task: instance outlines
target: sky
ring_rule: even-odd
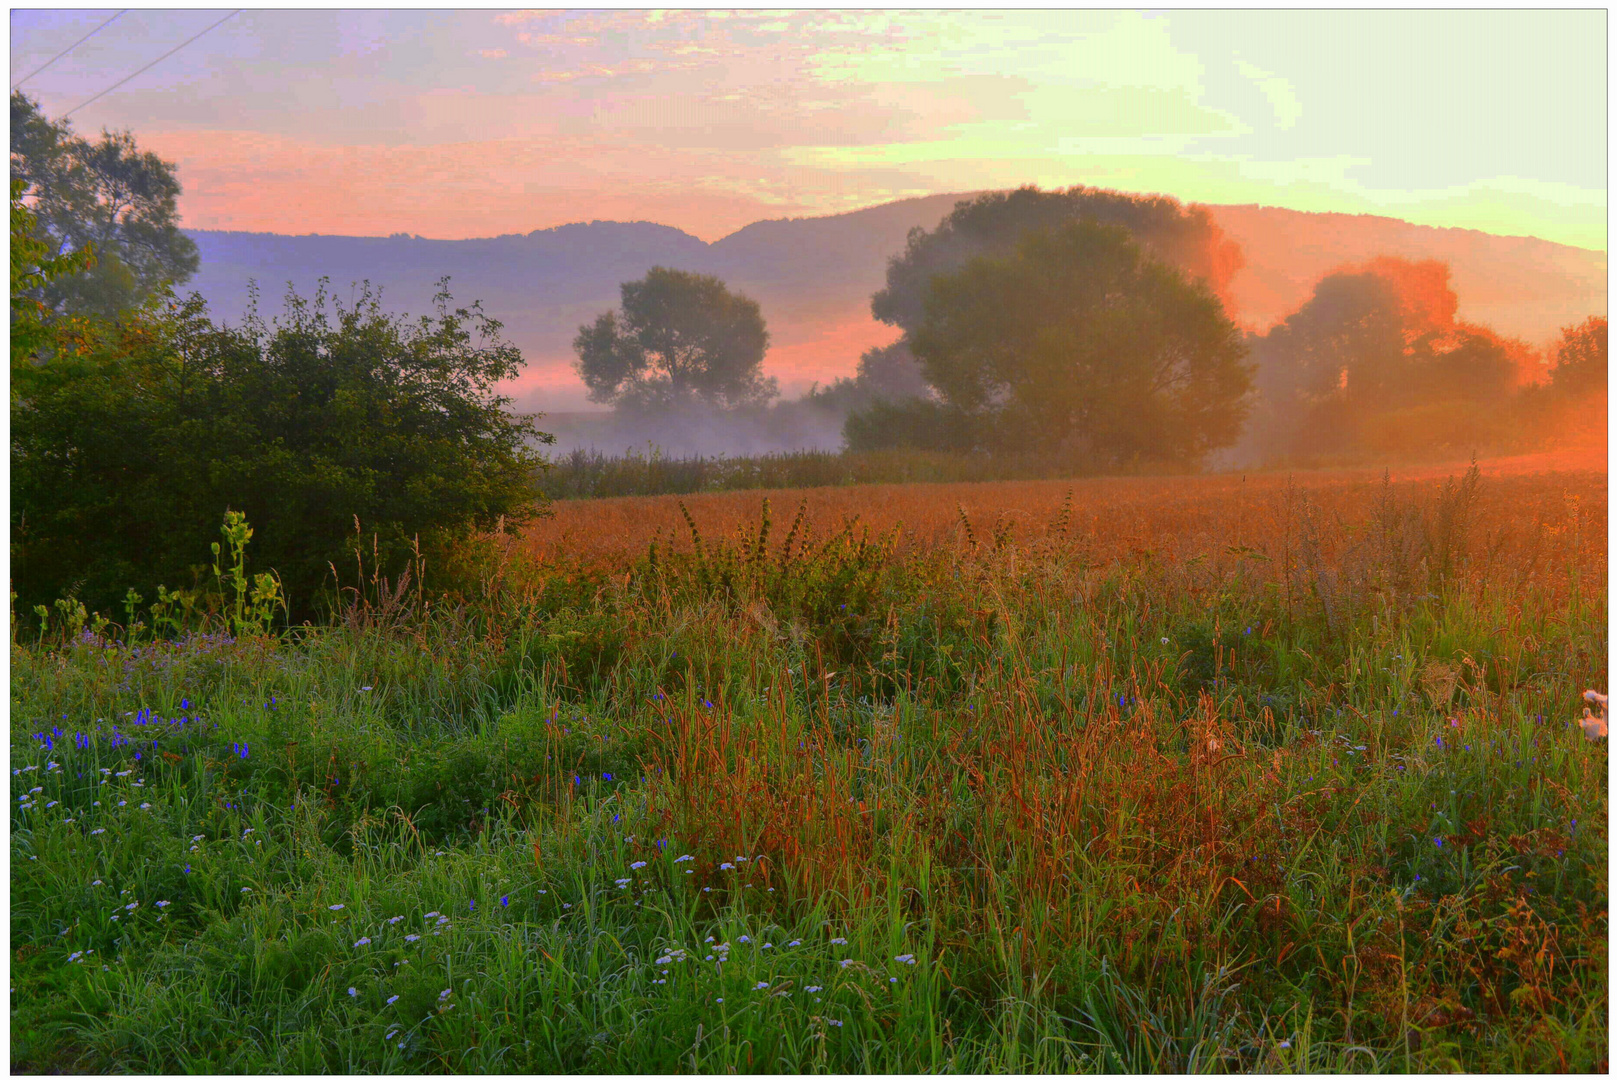
[[[1209,203],[1258,203],[1308,211],[1370,213],[1605,250],[1607,165],[1606,12],[1561,10],[1287,11],[725,11],[246,10],[71,117],[79,132],[130,128],[141,145],[178,164],[183,225],[194,228],[454,239],[526,232],[580,220],[652,220],[713,241],[757,219],[834,214],[910,196],[1017,186],[1097,185]],[[22,86],[53,117],[74,108],[219,19],[228,9],[130,10]],[[15,84],[117,10],[11,10],[11,82]]]

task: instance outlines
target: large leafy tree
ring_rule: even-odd
[[[172,164],[139,149],[130,132],[104,132],[96,143],[75,135],[67,121],[52,121],[43,115],[37,102],[16,91],[10,98],[12,180],[23,181],[26,201],[37,220],[32,234],[53,257],[80,250],[94,249],[96,265],[85,272],[36,283],[27,293],[54,311],[111,319],[159,295],[165,282],[178,286],[189,280],[199,268],[198,248],[178,229],[177,198],[181,189]]]
[[[55,340],[56,327],[48,309],[34,294],[62,277],[83,272],[95,265],[94,252],[88,248],[53,255],[50,248],[35,235],[37,220],[22,200],[24,181],[12,179],[10,195],[10,312],[11,356],[13,366],[35,357],[42,351],[49,351]]]
[[[700,402],[725,409],[765,403],[778,392],[775,380],[761,375],[761,363],[770,339],[757,301],[730,291],[719,278],[655,266],[643,279],[621,284],[621,312],[605,312],[591,325],[581,326],[574,345],[578,358],[576,367],[594,401],[630,408],[667,408]]]
[[[1557,345],[1555,366],[1551,370],[1552,384],[1558,390],[1568,393],[1581,393],[1606,390],[1608,373],[1607,317],[1591,316],[1581,323],[1563,328],[1561,338]]]
[[[1205,283],[1189,281],[1180,270],[1148,255],[1124,227],[1080,219],[1025,236],[1008,255],[977,257],[959,270],[931,278],[923,319],[911,336],[911,345],[945,409],[960,418],[952,423],[987,449],[1050,454],[1082,454],[1103,464],[1143,461],[1194,462],[1238,436],[1250,381],[1242,336]]]
[[[885,287],[872,297],[872,312],[877,319],[912,333],[923,320],[930,280],[936,275],[956,270],[977,256],[1009,254],[1029,231],[1045,231],[1079,219],[1121,226],[1154,258],[1180,269],[1189,278],[1205,283],[1216,296],[1224,297],[1232,277],[1244,262],[1238,244],[1226,237],[1204,206],[1185,206],[1170,197],[1137,195],[1080,186],[1058,191],[1046,191],[1030,186],[1007,192],[988,193],[959,203],[931,232],[918,228],[910,232],[905,250],[889,262]]]
[[[547,441],[529,419],[511,415],[495,387],[521,370],[522,358],[478,307],[452,309],[446,284],[438,293],[436,313],[413,322],[383,313],[367,287],[351,307],[328,303],[324,283],[311,302],[290,292],[285,314],[267,326],[254,312],[240,327],[214,325],[197,296],[181,304],[153,305],[62,339],[50,360],[21,364],[13,370],[12,435],[13,587],[31,603],[75,590],[89,606],[109,610],[130,586],[150,597],[155,585],[189,586],[227,508],[244,511],[255,529],[254,562],[280,571],[296,616],[308,616],[333,564],[344,565],[357,521],[396,570],[414,538],[440,553],[473,526],[518,525],[538,511],[534,442]]]
[[[1449,267],[1433,259],[1417,262],[1384,256],[1362,267],[1338,271],[1321,278],[1308,302],[1253,343],[1258,369],[1260,448],[1271,453],[1335,453],[1363,445],[1371,429],[1385,429],[1392,418],[1404,413],[1407,427],[1425,426],[1438,436],[1437,410],[1493,408],[1512,391],[1520,371],[1530,365],[1525,346],[1456,318],[1458,300],[1449,285]]]

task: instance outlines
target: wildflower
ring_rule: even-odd
[[[509,908],[509,896],[502,896],[500,901],[502,908]]]
[[[676,864],[694,860],[694,856],[687,854],[677,857],[674,861]]]
[[[900,954],[894,958],[898,962],[913,965],[917,962],[913,954]]]
[[[889,981],[891,982],[889,983],[895,983],[898,981],[896,977],[890,977]]]
[[[132,911],[136,909],[139,905],[138,901],[126,905],[125,910],[128,911]]]
[[[839,1027],[839,1028],[843,1026],[843,1022],[838,1019],[830,1019],[828,1018],[826,1022],[829,1024]]]
[[[766,942],[760,947],[763,949],[768,949],[773,948],[773,943]]]
[[[797,946],[801,944],[801,939],[794,939],[788,943],[788,947],[792,947]]]
[[[471,900],[469,903],[469,911],[475,911],[475,900]],[[448,920],[440,919],[440,923]]]
[[[847,939],[840,937],[834,937],[830,940],[830,944],[835,945],[844,945],[848,944]]]
[[[637,870],[643,868],[648,864],[644,861],[637,861],[630,864],[630,870]]]
[[[1161,644],[1165,645],[1169,644],[1170,639],[1167,637],[1161,637]]]
[[[97,879],[92,882],[92,886],[102,886],[104,883],[99,879]]]
[[[721,1003],[721,1005],[724,1001],[725,1000],[721,997],[715,999],[716,1004],[717,1003]]]
[[[1279,1048],[1284,1049],[1290,1049],[1292,1044],[1289,1039],[1288,1040],[1284,1040],[1279,1043]]]
[[[769,988],[770,984],[766,981],[759,981],[754,988],[756,990],[765,990]]]
[[[440,993],[439,998],[440,1001],[445,1001],[452,993],[452,989],[445,989]]]
[[[823,988],[820,986],[814,985],[816,986],[807,986],[804,988],[807,993],[819,993]]]
[[[396,1029],[388,1031],[385,1037],[386,1040],[391,1040],[398,1034],[398,1030]]]
[[[429,919],[440,916],[440,911],[433,910],[435,911],[430,911],[425,914],[424,918]]]
[[[149,810],[151,807],[151,803],[141,803],[139,808],[143,810]],[[56,805],[52,803],[48,805]]]
[[[721,870],[731,870],[735,868],[733,863],[729,862],[723,862],[719,865]]]
[[[387,999],[386,1004],[390,1005],[394,1003],[398,1000],[400,995],[395,994]]]
[[[749,943],[751,939],[748,935],[741,935],[738,939],[739,942],[744,944]]]
[[[360,688],[362,692],[369,692],[374,688],[368,685]]]
[[[405,917],[401,915],[402,916],[395,916],[387,920],[389,925],[394,925]]]
[[[358,993],[357,989],[353,987],[349,987],[347,992],[350,997],[357,997]]]
[[[851,958],[846,958],[840,961],[840,965],[844,970],[857,962]]]
[[[161,900],[156,902],[155,906],[159,908],[165,908],[171,904],[171,902],[166,900]]]
[[[420,936],[419,934],[408,934],[405,938],[405,942],[414,942],[419,940]]]
[[[353,944],[355,948],[371,944],[371,939],[367,937],[362,937]]]
[[[106,832],[106,828],[98,828],[91,831],[89,835],[96,835],[101,834]]]
[[[241,890],[242,893],[249,893],[253,891],[250,887],[242,887]]]
[[[328,909],[333,911],[342,910],[346,905],[339,903],[337,904],[329,905]]]

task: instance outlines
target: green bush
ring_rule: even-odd
[[[500,324],[473,308],[452,309],[446,283],[437,295],[437,313],[414,322],[384,314],[368,286],[350,308],[328,300],[323,283],[312,302],[289,292],[286,315],[267,326],[253,311],[239,328],[212,324],[199,297],[134,313],[115,325],[82,325],[61,338],[54,356],[14,365],[12,380],[12,583],[24,603],[46,602],[70,593],[94,610],[114,610],[131,587],[149,597],[158,586],[193,587],[210,576],[201,560],[226,508],[244,512],[258,531],[254,562],[278,570],[295,619],[309,617],[336,567],[352,567],[356,529],[364,528],[369,570],[397,577],[422,550],[432,559],[474,529],[518,526],[541,510],[533,476],[541,462],[531,443],[547,441],[529,418],[512,416],[493,386],[521,370],[521,353],[499,338]]]

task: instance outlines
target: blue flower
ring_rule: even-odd
[[[603,779],[608,781],[612,780],[612,775],[609,773],[602,773]],[[613,819],[616,820],[616,817]]]
[[[501,904],[502,908],[508,908],[509,904],[509,899],[508,895],[501,897]]]

